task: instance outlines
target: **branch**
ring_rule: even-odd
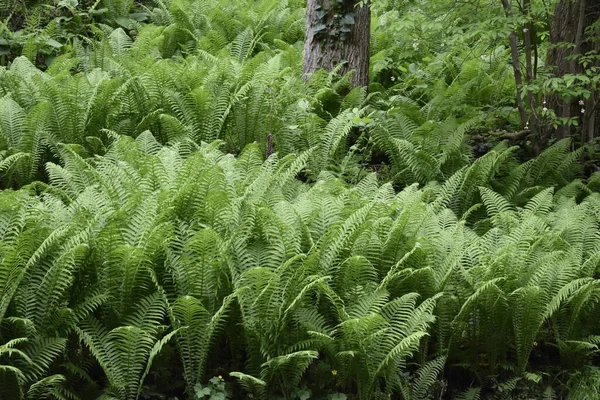
[[[532,133],[531,130],[527,129],[528,130],[524,130],[516,132],[506,132],[502,135],[502,139],[515,140],[521,140],[525,138]]]
[[[529,129],[513,132],[506,131],[502,132],[502,131],[483,135],[479,133],[472,135],[471,134],[471,138],[477,140],[487,141],[496,139],[516,141],[524,139],[533,132]],[[501,132],[503,133],[500,135],[496,135]]]

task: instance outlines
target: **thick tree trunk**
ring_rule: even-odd
[[[339,72],[344,73],[352,70],[356,71],[351,82],[356,86],[366,86],[369,82],[370,14],[370,5],[369,0],[363,7],[355,7],[359,0],[344,0],[341,4],[333,0],[308,0],[306,23],[306,39],[304,47],[304,76],[306,80],[316,69],[323,68],[330,71],[338,65],[344,63]],[[346,26],[351,31],[342,33],[339,23],[342,17],[347,15],[355,22]]]
[[[569,43],[575,46],[554,46],[549,50],[547,58],[547,65],[553,68],[554,75],[559,77],[569,74],[581,74],[585,69],[572,57],[592,51],[600,52],[600,44],[597,39],[593,40],[593,35],[586,35],[586,29],[600,19],[600,0],[560,0],[555,9],[550,35],[550,41],[553,46],[561,43]],[[592,93],[591,99],[573,99],[569,102],[556,96],[548,100],[549,104],[555,111],[558,117],[581,117],[580,124],[582,132],[582,142],[588,141],[594,138],[600,137],[600,130],[598,106],[600,99],[599,92]],[[556,137],[560,139],[572,134],[569,127],[561,126],[555,132]],[[552,132],[546,132],[546,140],[550,138]],[[583,100],[583,106],[578,103]],[[583,107],[585,113],[580,113]],[[600,62],[595,64],[600,66]]]

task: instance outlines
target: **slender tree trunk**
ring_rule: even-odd
[[[519,112],[520,118],[523,125],[528,125],[528,115],[526,111],[523,99],[522,89],[523,83],[523,79],[521,70],[520,65],[518,48],[516,34],[512,31],[509,36],[510,45],[511,49],[511,56],[516,86],[516,99],[517,105]]]
[[[597,38],[593,39],[593,35],[586,35],[586,29],[600,19],[600,0],[561,0],[556,6],[550,32],[550,41],[553,46],[548,53],[547,60],[547,65],[553,68],[554,75],[559,77],[569,74],[580,74],[585,70],[573,57],[581,54],[585,54],[591,51],[600,52],[600,43]],[[600,137],[600,114],[598,110],[598,104],[600,100],[600,92],[592,93],[591,99],[574,99],[567,101],[556,96],[548,99],[549,107],[553,107],[558,117],[580,117],[580,125],[582,132],[582,142],[588,141],[594,138]],[[570,127],[561,126],[553,133],[560,139],[572,134]],[[568,43],[572,46],[555,46],[561,43]],[[549,131],[547,139],[552,135]],[[583,108],[586,113],[580,113]],[[596,61],[595,66],[600,66]],[[578,102],[583,101],[583,106]]]
[[[509,35],[509,39],[511,51],[511,58],[515,80],[516,86],[516,101],[521,121],[524,126],[528,126],[529,119],[523,98],[522,88],[523,84],[523,76],[520,64],[518,46],[516,33],[513,30]],[[507,0],[501,0],[506,16],[510,18],[513,14],[511,3]]]
[[[316,69],[323,68],[330,71],[343,62],[340,72],[345,73],[351,70],[355,71],[352,82],[355,86],[367,86],[369,82],[370,13],[370,0],[360,7],[355,7],[359,0],[345,0],[341,3],[331,0],[308,0],[306,23],[306,39],[304,47],[304,76],[306,80]],[[343,16],[347,16],[344,27],[340,26]],[[341,32],[348,29],[350,32]],[[354,22],[348,25],[348,21]]]
[[[528,19],[524,26],[523,33],[525,49],[526,73],[526,83],[531,84],[536,74],[535,65],[536,58],[535,57],[537,52],[536,50],[534,31],[534,25],[530,18],[531,4],[531,0],[523,0],[523,13]],[[529,112],[534,113],[535,104],[533,95],[528,91],[527,95]]]
[[[531,0],[522,0],[522,10],[524,15],[527,19],[523,29],[523,35],[525,50],[525,74],[526,84],[532,84],[537,74],[537,49],[535,29],[531,16]],[[527,102],[527,108],[529,115],[529,126],[531,131],[535,133],[533,140],[533,153],[537,155],[542,151],[541,142],[541,125],[535,110],[536,108],[536,100],[532,92],[528,90],[526,94]]]

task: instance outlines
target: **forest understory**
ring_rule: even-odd
[[[600,3],[582,0],[307,0],[0,0],[0,400],[171,400],[278,399],[293,400],[600,399],[600,20]]]

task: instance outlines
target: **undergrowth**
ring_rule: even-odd
[[[570,139],[557,140],[535,158],[500,135],[481,152],[474,152],[468,136],[475,131],[518,128],[506,49],[498,45],[483,59],[467,38],[431,58],[421,57],[419,43],[402,52],[381,23],[374,31],[371,86],[352,89],[350,77],[319,71],[306,82],[302,80],[303,1],[157,1],[150,3],[107,1],[72,6],[62,13],[86,12],[86,31],[76,32],[27,21],[22,28],[59,42],[58,50],[44,53],[47,43],[10,44],[19,54],[0,68],[0,276],[0,399],[149,399],[186,398],[329,399],[431,399],[595,398],[598,386],[600,221],[600,173],[589,173],[582,161],[595,157],[592,145],[576,149]],[[48,56],[48,65],[40,65],[39,52]],[[266,149],[271,136],[275,152]]]

